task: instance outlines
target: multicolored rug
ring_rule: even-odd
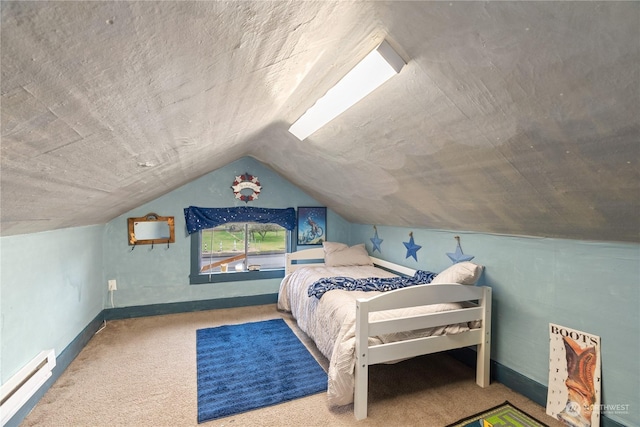
[[[265,321],[196,330],[198,417],[199,423],[263,407],[277,404],[327,390],[327,375],[322,368],[282,318]]]
[[[495,407],[461,420],[446,427],[548,427],[548,426],[514,406],[510,402],[506,401],[504,403]]]

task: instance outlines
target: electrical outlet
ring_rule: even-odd
[[[113,291],[117,290],[117,286],[116,281],[115,279],[110,279],[112,280],[108,280],[108,289],[109,291]]]

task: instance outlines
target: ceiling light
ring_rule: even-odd
[[[289,132],[296,136],[299,140],[303,140],[355,104],[401,70],[405,63],[403,59],[395,52],[387,42],[383,41],[378,47],[371,52],[309,109],[289,128]]]

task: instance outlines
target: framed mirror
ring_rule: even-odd
[[[129,245],[151,244],[162,243],[175,243],[174,217],[163,217],[154,213],[150,213],[142,217],[128,218],[128,227]]]

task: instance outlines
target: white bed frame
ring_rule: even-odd
[[[490,383],[491,295],[491,287],[461,285],[453,284],[419,285],[383,293],[370,298],[357,300],[354,414],[357,420],[367,418],[368,369],[370,365],[400,360],[422,355],[471,346],[477,346],[476,383],[481,387],[487,387]],[[369,346],[367,337],[385,334],[446,325],[481,320],[481,327],[458,334],[427,337]],[[448,302],[469,302],[468,308],[409,317],[378,321],[369,321],[369,314],[380,311],[442,303]],[[324,248],[314,248],[287,254],[285,271],[288,274],[302,267],[324,266]],[[412,276],[415,270],[373,257],[370,257],[375,265],[399,273]]]

